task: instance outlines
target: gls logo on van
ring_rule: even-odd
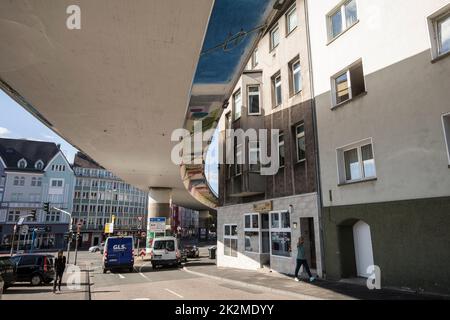
[[[126,248],[124,244],[120,244],[122,245],[113,245],[113,250],[126,250]]]

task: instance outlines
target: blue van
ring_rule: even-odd
[[[133,273],[134,259],[133,237],[129,236],[125,236],[123,237],[109,237],[106,239],[103,256],[103,273],[105,273],[109,270],[122,268],[126,268]]]

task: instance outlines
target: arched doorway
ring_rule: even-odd
[[[370,226],[366,223],[360,220],[354,224],[353,229],[353,234],[355,254],[355,258],[357,275],[361,277],[368,277],[371,275],[367,271],[368,267],[374,264],[372,245]]]

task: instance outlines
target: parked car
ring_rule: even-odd
[[[199,250],[197,246],[195,245],[184,245],[184,252],[185,252],[187,257],[192,258],[198,258],[199,256]]]
[[[134,256],[133,237],[129,236],[123,237],[108,237],[105,242],[103,258],[103,274],[110,270],[122,268],[127,268],[129,272],[133,272],[134,262]]]
[[[5,257],[0,257],[0,274],[2,277],[4,281],[4,290],[13,285],[16,281],[16,267],[14,262],[13,262],[9,256],[3,256]]]
[[[53,281],[55,273],[54,268],[54,256],[50,254],[21,254],[10,257],[16,266],[16,282],[29,282],[35,286],[41,285],[43,283],[47,284]]]
[[[102,255],[104,251],[104,247],[105,245],[106,244],[102,243],[100,244],[99,244],[95,246],[93,246],[89,248],[89,252],[100,252]]]
[[[187,260],[183,256],[180,241],[176,238],[171,236],[165,237],[155,238],[152,243],[152,246],[150,250],[151,263],[153,268],[155,268],[160,265],[181,265],[182,260]]]

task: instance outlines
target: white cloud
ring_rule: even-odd
[[[2,127],[0,127],[0,138],[4,138],[8,137],[11,132],[9,129]]]

